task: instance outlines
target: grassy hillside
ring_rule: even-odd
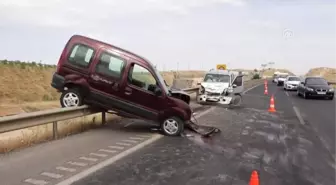
[[[320,68],[316,68],[310,69],[306,75],[307,76],[321,76],[328,80],[330,82],[336,82],[336,68],[318,67]]]

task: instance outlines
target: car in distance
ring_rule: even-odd
[[[288,76],[285,81],[284,84],[284,90],[297,90],[297,88],[301,81],[299,77],[295,76]]]
[[[190,98],[186,93],[180,92],[173,92],[169,90],[164,80],[153,64],[145,58],[124,49],[103,42],[79,35],[73,35],[67,42],[58,62],[56,71],[53,75],[51,86],[61,92],[60,102],[62,107],[80,106],[86,104],[101,108],[105,110],[113,110],[119,115],[127,117],[137,118],[155,121],[159,124],[164,134],[171,136],[177,136],[183,131],[185,123],[191,120],[192,111],[189,105]]]
[[[297,95],[299,96],[303,96],[306,99],[312,97],[322,97],[330,99],[328,100],[333,100],[334,96],[334,88],[330,87],[328,81],[321,77],[306,77],[300,84],[298,87],[297,91]]]
[[[277,79],[277,83],[276,81],[277,85],[278,86],[283,86],[284,84],[284,82],[288,76],[289,75],[285,73],[283,74],[279,74],[278,78]]]

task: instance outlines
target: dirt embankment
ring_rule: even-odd
[[[314,68],[310,69],[306,75],[304,76],[320,76],[324,78],[330,82],[334,82],[335,84],[336,80],[336,68],[320,67],[318,68]]]
[[[54,65],[35,64],[19,62],[8,62],[4,63],[3,60],[0,64],[0,116],[16,114],[26,112],[30,112],[47,109],[60,107],[59,102],[59,98],[60,94],[50,85],[52,78],[52,76],[56,69]],[[205,72],[203,71],[180,71],[178,72],[170,71],[161,72],[163,77],[169,85],[173,84],[174,79],[186,78],[190,79],[202,77]]]

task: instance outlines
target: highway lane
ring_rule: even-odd
[[[303,118],[305,123],[310,125],[317,131],[318,135],[334,157],[335,158],[335,150],[336,144],[335,139],[335,135],[336,127],[335,129],[336,122],[335,117],[336,109],[335,111],[336,104],[335,100],[313,99],[306,99],[296,96],[296,92],[287,92],[288,96],[290,97],[294,104],[294,105],[298,107]]]
[[[168,184],[187,185],[225,184],[236,185],[247,185],[253,168],[259,171],[260,184],[285,185],[313,185],[317,184],[330,185],[335,184],[334,173],[335,164],[329,155],[327,150],[315,136],[315,131],[308,125],[301,125],[293,109],[293,103],[289,97],[275,85],[269,84],[269,93],[275,95],[277,113],[268,113],[270,96],[263,95],[263,85],[253,89],[244,95],[244,105],[240,108],[229,109],[224,106],[214,106],[212,111],[197,120],[202,124],[214,125],[221,129],[221,133],[209,139],[201,138],[196,135],[191,135],[190,137],[164,138],[143,148],[132,155],[96,171],[90,175],[74,183],[74,185],[89,185],[94,184],[105,185],[109,184],[128,185],[134,184],[143,185],[151,184],[160,185]]]
[[[116,123],[109,123],[99,128],[57,140],[40,144],[27,148],[4,154],[0,154],[0,174],[1,184],[12,185],[34,185],[55,184],[86,170],[106,160],[113,160],[123,156],[128,152],[137,148],[140,148],[161,136],[157,131],[151,130],[152,124],[140,120],[124,119],[120,122]],[[201,107],[194,104],[191,106],[199,112],[202,112],[210,107],[205,106]]]

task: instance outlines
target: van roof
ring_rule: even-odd
[[[239,73],[236,71],[222,70],[211,70],[206,73],[208,74],[219,74],[228,75],[233,74],[237,75]]]
[[[121,51],[125,53],[132,58],[137,59],[139,59],[145,62],[147,62],[154,67],[154,65],[147,59],[139,55],[127,50],[116,46],[102,41],[98,40],[85,36],[76,34],[71,37],[70,40],[88,41],[91,42],[89,43],[95,46],[93,47],[99,48],[103,46],[107,47],[111,47]]]

